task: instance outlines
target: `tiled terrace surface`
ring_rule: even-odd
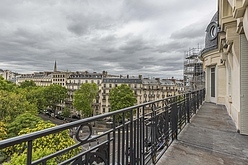
[[[160,165],[248,165],[248,136],[240,135],[236,130],[235,126],[233,122],[229,116],[224,106],[212,104],[213,103],[204,103],[200,109],[190,122],[178,136],[178,140],[175,140],[157,164]]]

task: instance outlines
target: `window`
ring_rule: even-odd
[[[215,68],[211,68],[211,97],[215,97]]]

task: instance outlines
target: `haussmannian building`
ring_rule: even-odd
[[[248,0],[218,0],[218,10],[210,22],[206,29],[205,47],[201,52],[201,58],[203,61],[203,67],[205,71],[206,81],[206,101],[224,105],[235,124],[238,132],[242,134],[248,135],[248,59]]]
[[[136,77],[129,77],[129,75],[125,76],[115,77],[116,78],[110,77],[103,77],[101,85],[101,95],[100,93],[101,108],[100,113],[105,113],[111,111],[110,107],[109,98],[109,93],[112,88],[119,86],[122,84],[127,84],[133,91],[136,97],[137,103],[138,104],[142,103],[142,76]]]
[[[0,69],[0,76],[3,77],[4,80],[10,81],[14,83],[16,83],[16,80],[19,75],[19,74],[16,73],[9,70],[6,70]]]
[[[97,96],[93,105],[94,107],[94,115],[99,114],[100,114],[101,104],[100,102],[101,98],[101,87],[102,79],[105,74],[105,72],[101,73],[95,73],[97,72],[90,73],[86,71],[85,72],[81,72],[77,71],[78,72],[71,72],[70,75],[67,79],[66,83],[66,87],[68,90],[68,97],[65,102],[67,106],[75,112],[77,110],[72,107],[73,100],[73,96],[75,91],[78,90],[83,83],[94,83],[98,85],[99,91]]]
[[[73,113],[77,113],[77,110],[73,106],[73,100],[74,92],[80,88],[83,83],[94,83],[98,85],[99,91],[97,96],[92,106],[94,110],[93,115],[102,114],[111,111],[110,107],[109,98],[109,93],[111,89],[118,86],[122,84],[127,84],[133,91],[135,95],[137,102],[136,104],[140,104],[173,96],[184,92],[183,80],[177,80],[173,78],[169,79],[151,78],[143,78],[142,75],[137,76],[121,75],[114,75],[108,74],[105,70],[101,73],[82,71],[71,72],[67,71],[58,71],[56,61],[55,63],[53,72],[37,72],[30,74],[22,74],[17,80],[17,85],[27,80],[33,80],[37,86],[48,86],[52,84],[57,84],[66,87],[68,90],[68,97],[63,105],[59,104],[56,110],[58,111],[63,109],[66,106],[70,108]],[[147,107],[146,110],[151,110],[151,108]]]

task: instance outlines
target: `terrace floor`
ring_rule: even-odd
[[[191,123],[188,124],[179,135],[177,141],[176,139],[156,165],[248,165],[248,136],[241,135],[238,133],[232,120],[228,114],[224,106],[210,103],[204,103],[196,115],[192,118]]]

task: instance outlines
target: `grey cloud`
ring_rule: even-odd
[[[183,28],[178,31],[176,31],[171,34],[170,38],[175,39],[189,39],[201,37],[203,36],[205,31],[206,25],[207,24],[202,23],[198,24],[200,23],[194,23],[196,24],[192,24]]]
[[[151,49],[151,47],[147,44],[145,42],[142,38],[135,38],[137,39],[133,39],[126,42],[119,47],[120,50],[124,51],[124,53],[128,54],[132,54],[137,51],[143,51],[149,49]]]
[[[86,24],[73,23],[69,25],[68,25],[67,29],[73,33],[77,34],[75,35],[80,35],[84,34],[88,32],[88,28]]]
[[[162,45],[157,46],[155,51],[156,51],[160,53],[164,53],[179,52],[185,49],[185,45],[182,41],[178,40],[174,40],[176,41],[172,41]]]
[[[99,72],[105,70],[112,74],[124,74],[163,77],[182,77],[184,51],[204,41],[204,33],[205,27],[211,18],[214,12],[209,14],[210,10],[215,4],[215,0],[204,1],[187,0],[182,6],[182,2],[178,0],[172,0],[164,1],[160,0],[152,1],[118,1],[114,0],[104,1],[95,0],[87,1],[50,0],[38,1],[23,0],[22,2],[15,0],[11,1],[3,0],[0,3],[0,42],[0,69],[7,69],[24,73],[36,71],[48,71],[53,69],[54,60],[56,60],[58,65],[58,70],[83,71],[87,70]]]

